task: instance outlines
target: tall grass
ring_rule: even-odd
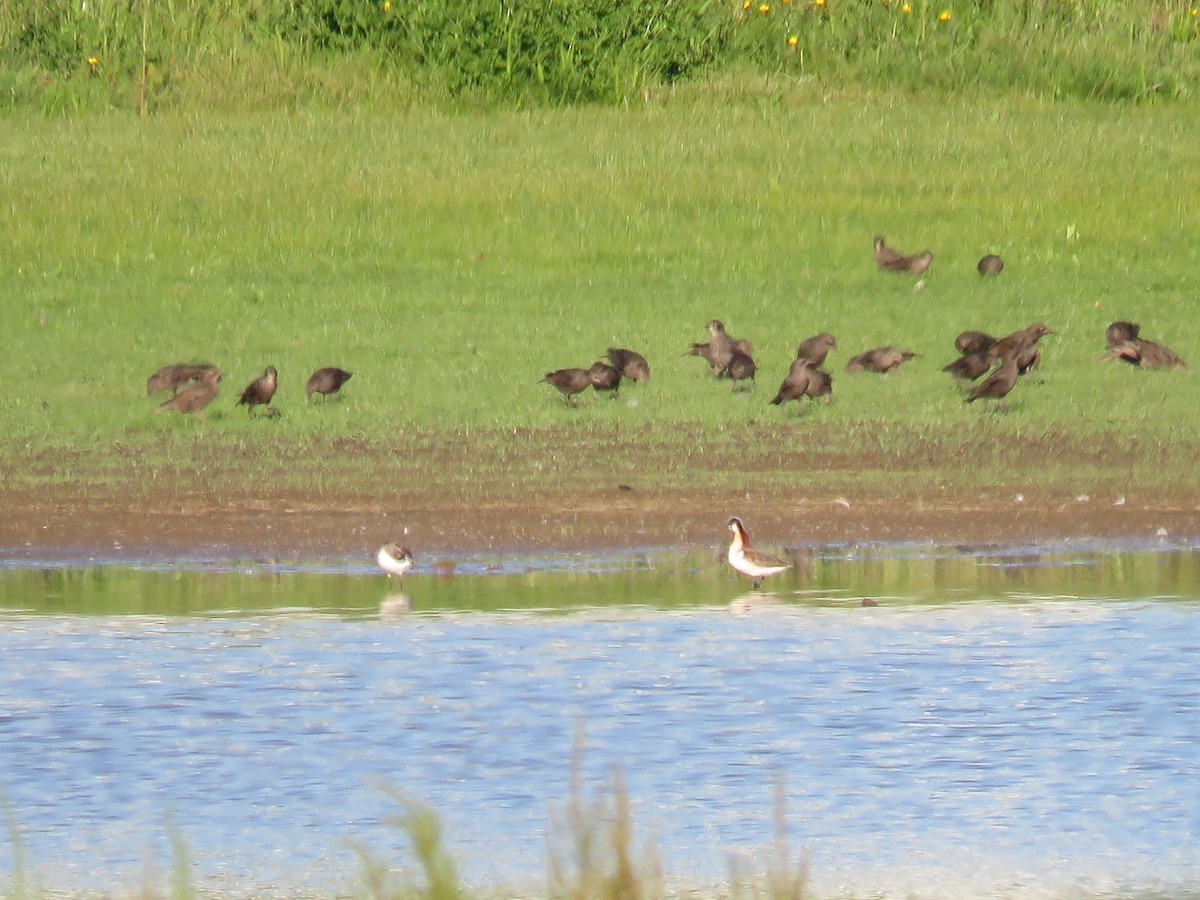
[[[240,0],[214,5],[162,0],[40,0],[0,5],[0,108],[62,114],[115,107],[153,112],[174,110],[288,108],[366,103],[391,109],[446,104],[555,105],[640,102],[654,90],[686,83],[708,83],[730,72],[814,80],[824,86],[950,92],[990,90],[1115,101],[1190,97],[1200,71],[1196,40],[1200,23],[1192,5],[1171,0],[1077,0],[1033,3],[1017,0],[680,0],[671,3],[609,2],[536,3],[531,0],[405,0]]]

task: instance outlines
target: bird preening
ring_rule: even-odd
[[[378,549],[376,556],[376,561],[380,568],[388,575],[389,579],[394,576],[402,580],[403,576],[414,566],[414,557],[410,550],[397,543],[388,543]]]
[[[905,254],[887,245],[884,236],[877,233],[874,238],[874,257],[879,270],[902,274],[921,275],[929,269],[933,259],[933,254],[928,250],[915,254]]]

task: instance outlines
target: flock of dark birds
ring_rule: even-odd
[[[965,404],[984,398],[1002,402],[1023,376],[1039,366],[1041,356],[1038,344],[1042,337],[1055,333],[1040,321],[998,338],[980,331],[963,331],[953,342],[960,356],[942,368],[968,387]],[[576,396],[590,387],[615,397],[623,377],[645,382],[651,372],[644,356],[630,349],[608,348],[606,361],[598,361],[588,368],[566,368],[546,373],[542,381],[556,387],[569,405],[575,405]],[[790,400],[832,398],[832,376],[823,367],[830,350],[839,348],[835,336],[824,331],[801,342],[787,375],[770,403],[779,406]],[[757,370],[750,341],[730,336],[721,320],[708,321],[709,341],[693,343],[683,355],[704,358],[713,377],[738,382],[754,382]],[[1117,320],[1106,329],[1107,350],[1100,360],[1120,359],[1132,365],[1149,369],[1187,368],[1178,354],[1157,342],[1141,337],[1138,324]],[[930,251],[907,255],[889,246],[882,234],[874,237],[874,258],[880,271],[921,276],[929,270],[934,257]],[[845,366],[847,373],[886,373],[920,354],[890,346],[872,348],[852,357]],[[1002,257],[989,253],[979,260],[976,268],[981,277],[995,277],[1005,269]]]
[[[169,391],[173,396],[158,407],[157,412],[197,413],[205,409],[218,395],[223,373],[213,364],[191,364],[182,363],[165,366],[151,375],[147,381],[147,395]],[[262,375],[250,382],[242,392],[237,404],[247,406],[249,416],[255,415],[255,408],[261,406],[269,418],[281,415],[271,404],[278,388],[278,372],[274,366],[267,366]],[[313,372],[306,384],[307,397],[310,401],[315,393],[325,399],[337,393],[353,374],[337,367],[324,367]]]

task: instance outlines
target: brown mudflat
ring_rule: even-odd
[[[20,461],[25,476],[0,485],[0,555],[40,558],[84,552],[117,559],[205,552],[232,558],[328,559],[370,555],[402,527],[418,555],[492,554],[664,547],[712,547],[724,542],[727,517],[743,515],[776,544],[799,545],[915,541],[955,545],[1004,544],[1073,538],[1150,539],[1162,528],[1175,540],[1200,535],[1200,497],[1195,478],[1167,477],[1151,484],[1128,482],[1142,448],[1072,436],[1048,437],[995,453],[996,441],[969,442],[949,459],[935,449],[844,452],[796,445],[783,424],[777,436],[709,445],[689,459],[689,474],[677,475],[677,444],[629,441],[599,466],[591,453],[565,454],[554,474],[531,476],[550,436],[534,432],[483,448],[436,436],[405,450],[343,440],[313,451],[352,457],[354,465],[314,487],[279,477],[259,477],[261,458],[211,454],[202,468],[128,458],[125,473],[113,474],[110,459],[77,455],[66,480],[56,480],[63,460],[49,450]],[[1072,474],[1047,475],[1045,459],[1073,459]],[[1172,450],[1194,460],[1200,446]],[[895,474],[864,479],[867,472]]]

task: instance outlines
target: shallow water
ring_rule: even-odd
[[[605,790],[614,765],[623,773],[640,835],[654,839],[666,871],[684,883],[726,883],[731,858],[762,866],[773,838],[773,787],[783,785],[791,844],[809,855],[812,883],[821,894],[930,897],[1179,894],[1199,889],[1200,683],[1193,674],[1200,644],[1200,556],[1191,547],[1160,547],[1118,551],[1087,547],[960,554],[917,547],[813,552],[768,595],[747,595],[710,555],[645,555],[576,564],[506,561],[507,574],[482,574],[493,562],[460,560],[455,577],[409,577],[403,599],[366,565],[347,560],[313,567],[269,562],[0,567],[0,787],[22,839],[25,877],[54,890],[133,888],[170,867],[172,834],[186,844],[197,886],[232,892],[333,892],[353,886],[359,845],[402,863],[407,841],[386,820],[398,811],[388,788],[433,806],[467,878],[479,885],[541,885],[548,837],[565,805],[573,741],[582,728],[588,793]],[[0,846],[0,866],[12,873],[12,842]]]

